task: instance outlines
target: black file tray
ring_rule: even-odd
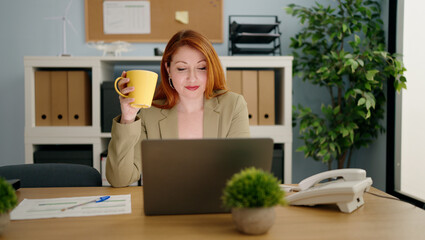
[[[236,21],[232,21],[234,22],[231,22],[231,31],[236,33],[241,32],[260,33],[268,33],[275,29],[279,25],[278,23],[266,24],[249,24],[237,23]]]
[[[229,55],[242,54],[269,55],[281,55],[281,49],[280,38],[281,34],[279,30],[279,23],[277,16],[237,15],[229,16]],[[247,21],[258,22],[258,23],[247,23]],[[259,23],[264,21],[269,21],[268,23]]]
[[[280,37],[281,36],[277,34],[263,33],[254,33],[256,34],[250,33],[239,33],[234,37],[234,41],[239,44],[244,43],[252,43],[257,44],[266,43],[270,43],[275,40],[275,39]]]
[[[232,50],[233,54],[257,54],[255,55],[262,54],[272,54],[274,53],[276,49],[274,48],[247,48],[249,47],[244,48],[240,48],[236,46]]]

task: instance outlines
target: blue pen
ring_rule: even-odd
[[[104,196],[87,202],[86,202],[79,204],[69,207],[61,209],[61,211],[65,211],[66,210],[75,208],[81,206],[91,203],[97,203],[105,201],[111,197],[109,196]]]

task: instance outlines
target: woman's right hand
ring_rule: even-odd
[[[139,110],[139,108],[135,108],[130,105],[136,99],[132,98],[128,98],[120,96],[119,95],[121,110],[121,118],[120,123],[125,124],[131,123],[135,121],[136,116]],[[121,76],[122,77],[123,77],[118,83],[118,88],[121,93],[127,96],[130,92],[134,91],[134,87],[127,87],[127,85],[130,80],[129,78],[126,78],[126,73],[124,70]]]

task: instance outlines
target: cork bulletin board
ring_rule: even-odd
[[[148,1],[150,6],[150,33],[105,33],[104,28],[104,16],[103,1],[125,1],[123,0],[85,0],[85,14],[86,42],[97,41],[111,42],[116,41],[139,42],[166,42],[178,31],[184,29],[191,29],[199,32],[206,36],[211,42],[218,43],[223,43],[223,7],[222,0],[152,0]],[[176,18],[176,12],[185,14],[187,21],[178,21]],[[129,1],[140,2],[136,0]]]

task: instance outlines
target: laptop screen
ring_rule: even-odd
[[[229,212],[230,210],[223,207],[221,201],[221,196],[227,181],[236,173],[247,167],[255,167],[270,172],[273,155],[273,140],[266,138],[246,138],[242,139],[207,139],[185,140],[142,140],[142,169],[143,175],[144,209],[146,215],[179,214],[190,214],[213,213]]]

